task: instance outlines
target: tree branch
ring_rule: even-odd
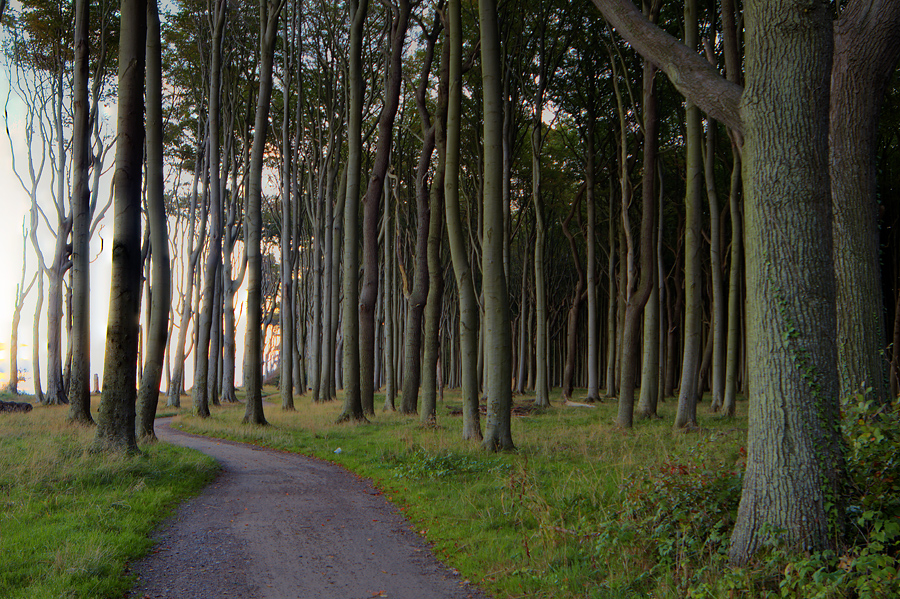
[[[616,30],[638,53],[658,66],[669,78],[679,92],[713,118],[738,131],[743,131],[739,111],[742,87],[726,80],[699,54],[650,22],[630,0],[592,0],[605,18]]]

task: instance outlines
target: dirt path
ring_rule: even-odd
[[[369,483],[332,464],[298,455],[267,450],[250,445],[187,434],[170,428],[167,420],[160,420],[156,427],[159,438],[171,443],[200,450],[222,463],[223,471],[201,495],[181,505],[175,518],[156,534],[158,545],[150,555],[130,567],[139,578],[131,598],[200,599],[244,598],[270,599],[362,599],[376,597],[419,599],[488,599],[482,592],[436,560],[426,543],[412,531],[407,520]]]

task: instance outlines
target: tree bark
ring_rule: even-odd
[[[844,466],[840,434],[835,335],[835,289],[831,231],[832,215],[828,170],[828,114],[832,48],[832,19],[828,3],[791,0],[750,1],[745,4],[748,42],[745,62],[747,83],[741,107],[745,139],[743,155],[747,243],[755,249],[747,253],[747,344],[751,379],[747,469],[729,555],[734,564],[746,564],[770,533],[795,550],[816,551],[836,547],[843,533],[842,491]]]
[[[700,109],[688,98],[686,109],[686,166],[684,272],[685,300],[684,339],[681,378],[677,411],[674,423],[674,429],[689,429],[697,426],[696,407],[698,396],[698,376],[702,338],[702,269],[700,255],[702,238],[701,229],[702,212],[701,208],[703,183],[702,136]],[[685,23],[685,45],[689,48],[695,48],[699,42],[697,0],[686,0],[684,13]]]
[[[202,418],[208,417],[210,400],[207,386],[210,355],[209,350],[214,310],[216,277],[220,271],[222,230],[222,200],[220,192],[220,176],[221,154],[220,150],[222,51],[222,40],[228,8],[227,0],[216,0],[210,17],[212,30],[209,93],[208,137],[209,151],[208,169],[209,175],[209,228],[207,257],[205,267],[201,310],[197,317],[199,323],[194,352],[195,363],[192,396],[193,411]]]
[[[359,300],[360,399],[365,414],[374,414],[375,306],[377,298],[379,272],[378,261],[378,222],[380,214],[380,202],[393,144],[393,125],[398,110],[402,78],[402,58],[411,9],[410,0],[399,0],[397,13],[391,28],[391,53],[385,81],[385,98],[378,124],[378,140],[373,165],[364,199],[363,240],[364,278]]]
[[[147,109],[146,122],[147,132],[146,143],[147,165],[147,208],[149,223],[152,267],[151,276],[152,301],[146,355],[139,393],[138,438],[155,439],[154,424],[159,397],[161,377],[168,333],[168,319],[171,302],[169,249],[164,197],[163,154],[162,80],[160,25],[157,0],[147,0],[147,60],[146,95]]]
[[[90,198],[89,173],[91,158],[90,139],[91,135],[89,98],[88,94],[90,8],[88,0],[75,0],[75,57],[73,79],[73,131],[72,144],[73,150],[72,181],[72,271],[71,280],[72,302],[70,343],[73,350],[73,357],[69,381],[69,422],[94,423],[90,411],[90,285],[89,258]],[[11,380],[18,377],[16,371],[10,370]]]
[[[248,276],[247,287],[247,331],[245,337],[245,377],[246,407],[243,423],[266,425],[262,402],[263,366],[262,344],[266,338],[259,338],[262,327],[262,270],[261,243],[262,221],[261,217],[262,169],[268,127],[269,111],[273,82],[273,68],[275,45],[277,37],[279,17],[285,1],[281,0],[277,3],[267,0],[260,0],[260,50],[259,89],[250,162],[250,171],[245,231],[247,247]]]
[[[846,6],[835,24],[829,123],[829,160],[834,214],[833,231],[837,297],[837,347],[841,398],[870,390],[876,401],[885,402],[891,398],[888,382],[888,362],[885,356],[886,344],[879,250],[878,207],[874,153],[880,114],[886,86],[900,58],[900,3],[894,2],[853,0]]]
[[[486,434],[482,446],[491,451],[514,449],[511,433],[511,342],[507,282],[503,267],[503,248],[504,212],[502,202],[502,126],[503,120],[501,55],[496,0],[479,0],[483,92],[484,178],[483,202],[484,208],[484,224],[482,248],[482,272],[485,318],[485,389],[488,399]]]
[[[423,376],[422,389],[422,410],[420,416],[422,423],[432,425],[436,423],[437,393],[440,363],[442,302],[444,286],[441,252],[444,224],[444,220],[440,217],[444,211],[444,185],[446,154],[446,130],[449,45],[445,43],[442,48],[437,104],[433,127],[436,147],[438,151],[438,161],[434,169],[430,193],[429,226],[427,245],[427,264],[429,281],[424,324],[424,349],[422,369]],[[444,10],[440,2],[436,8],[434,33],[436,39],[439,29],[437,25],[440,21],[437,12]],[[427,115],[427,107],[423,101],[420,108]]]
[[[122,451],[136,454],[135,421],[136,372],[139,332],[139,323],[141,237],[140,230],[144,125],[143,121],[144,105],[143,93],[147,10],[145,0],[121,0],[121,31],[119,47],[119,69],[116,168],[114,175],[115,209],[110,300],[104,366],[103,389],[98,415],[96,436],[92,446],[93,451]]]
[[[450,46],[447,133],[447,152],[444,184],[445,188],[445,209],[449,244],[459,298],[459,324],[461,379],[463,410],[463,426],[462,435],[464,439],[482,440],[482,433],[480,423],[478,387],[478,309],[460,216],[459,185],[462,79],[462,38],[460,0],[448,0],[448,42]]]
[[[363,28],[368,8],[368,0],[350,0],[348,5],[350,18],[350,44],[347,79],[349,106],[347,118],[348,126],[347,180],[344,208],[343,288],[342,351],[342,363],[344,394],[344,405],[337,421],[356,420],[366,420],[361,399],[360,346],[358,342],[360,318],[357,309],[359,294],[358,222],[362,140],[363,85],[361,55]]]
[[[644,307],[649,299],[656,282],[654,274],[654,260],[655,188],[659,121],[655,88],[655,67],[645,62],[643,72],[643,110],[644,146],[640,243],[640,281],[637,288],[632,291],[631,274],[626,289],[625,318],[622,347],[621,384],[616,422],[619,427],[631,427],[633,423],[634,399],[640,344],[640,328]],[[625,198],[631,194],[627,168],[627,150],[626,125],[621,98],[617,88],[622,135],[621,146],[621,170],[623,201],[623,227],[628,233],[627,209]],[[654,0],[651,11],[651,21],[655,21],[661,6],[661,0]],[[633,251],[629,243],[628,269],[633,271]]]

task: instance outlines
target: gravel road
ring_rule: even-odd
[[[166,419],[157,421],[156,432],[161,440],[202,451],[222,463],[222,473],[199,496],[181,505],[175,517],[156,533],[157,545],[148,557],[130,565],[139,580],[129,596],[134,599],[295,599],[364,599],[374,597],[402,599],[488,599],[486,595],[437,560],[426,542],[413,532],[408,521],[370,483],[333,464],[295,454],[273,451],[249,445],[188,434],[172,429]]]

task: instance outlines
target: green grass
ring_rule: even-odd
[[[745,441],[746,403],[740,402],[738,420],[725,421],[707,413],[708,403],[699,405],[700,430],[689,434],[671,432],[675,401],[660,406],[661,420],[639,421],[631,431],[614,427],[615,402],[600,403],[596,408],[562,407],[558,395],[551,398],[555,406],[544,412],[513,419],[513,435],[517,452],[493,455],[460,438],[461,418],[448,416],[448,409],[459,405],[458,395],[447,391],[444,403],[438,403],[438,427],[422,427],[416,418],[380,411],[384,398],[376,397],[377,413],[368,424],[334,424],[341,408],[340,402],[315,405],[306,397],[296,398],[296,412],[283,412],[278,405],[266,404],[267,427],[240,425],[244,406],[227,406],[215,409],[211,418],[204,420],[185,414],[175,424],[183,429],[311,455],[335,462],[361,475],[372,478],[385,495],[404,511],[419,532],[432,542],[438,556],[498,597],[551,597],[555,598],[677,596],[683,586],[667,572],[649,573],[655,563],[644,543],[601,542],[629,505],[634,483],[662,465],[691,460],[715,469],[736,469]]]
[[[67,407],[36,407],[30,414],[0,414],[0,597],[7,599],[96,598],[121,597],[133,584],[126,571],[126,563],[147,553],[151,547],[150,532],[184,499],[195,494],[213,478],[218,468],[212,459],[193,451],[162,444],[145,445],[141,456],[93,455],[86,452],[93,438],[94,428],[66,424]]]

